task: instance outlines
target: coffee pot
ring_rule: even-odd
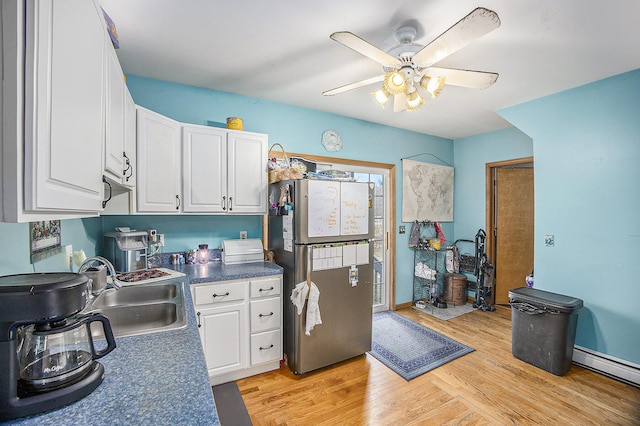
[[[104,377],[104,368],[97,360],[113,350],[116,344],[108,318],[98,313],[82,314],[92,289],[92,281],[84,275],[72,273],[43,273],[39,274],[20,274],[0,277],[0,421],[26,416],[58,408],[76,401],[88,395],[100,385]],[[92,324],[102,327],[106,341],[94,341],[91,330]]]

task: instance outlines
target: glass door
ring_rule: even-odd
[[[334,168],[347,172],[353,172],[357,182],[369,182],[374,184],[374,275],[373,298],[373,312],[389,310],[389,272],[388,267],[390,260],[389,241],[390,217],[389,213],[390,207],[388,202],[389,196],[389,170],[344,164],[317,164],[317,170],[326,170]]]

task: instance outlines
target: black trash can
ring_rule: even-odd
[[[581,299],[527,287],[521,287],[509,291],[510,304],[512,308],[512,353],[514,357],[559,376],[566,374],[571,367],[578,315],[578,310],[584,305]]]

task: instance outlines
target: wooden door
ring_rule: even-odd
[[[497,168],[496,173],[496,242],[495,304],[504,304],[509,303],[508,290],[525,285],[525,277],[532,272],[534,255],[534,199],[533,168]]]

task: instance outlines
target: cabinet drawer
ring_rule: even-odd
[[[197,305],[203,305],[219,303],[237,300],[241,300],[245,298],[245,292],[246,282],[235,282],[231,283],[224,283],[201,286],[196,286],[194,290],[194,303]]]
[[[273,298],[257,300],[252,300],[250,303],[250,312],[251,318],[250,322],[251,332],[254,333],[276,328],[280,328],[281,320],[281,300],[279,297]]]
[[[250,285],[250,298],[263,297],[277,295],[281,294],[281,276],[273,277],[262,279],[251,280]]]
[[[280,329],[251,335],[251,364],[254,365],[270,361],[279,360],[282,358],[281,340],[281,334]]]

